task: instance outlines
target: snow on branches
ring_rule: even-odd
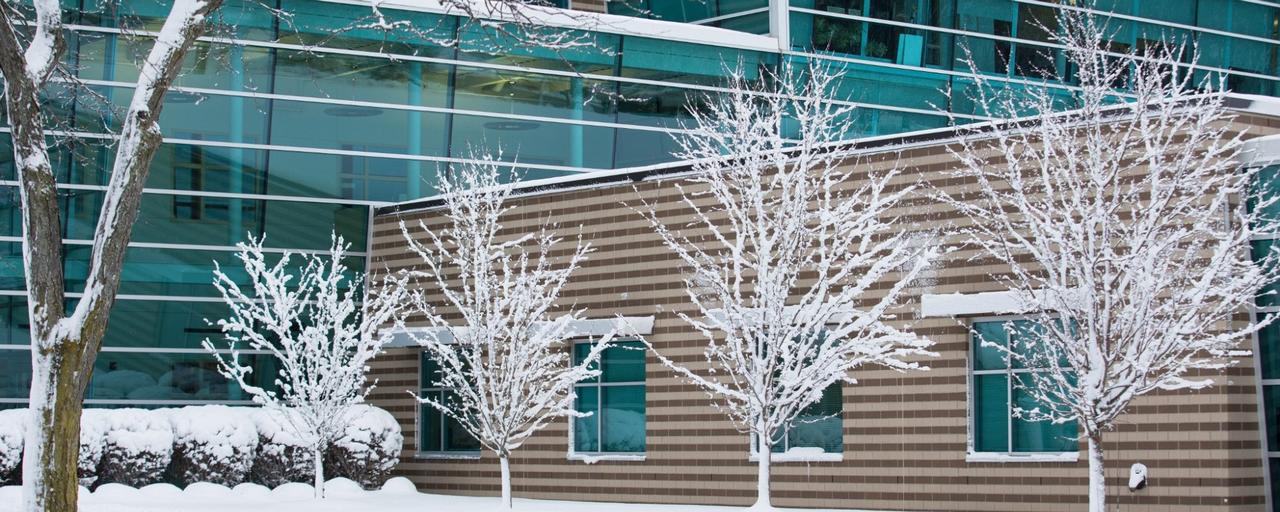
[[[230,317],[216,321],[227,344],[220,346],[207,339],[202,344],[218,361],[220,373],[233,380],[261,406],[280,412],[285,424],[310,447],[314,460],[316,497],[323,497],[323,455],[328,447],[343,434],[353,405],[361,403],[375,385],[365,381],[369,361],[379,354],[393,334],[382,326],[393,322],[398,306],[405,296],[404,287],[392,285],[396,280],[383,281],[388,285],[364,296],[362,311],[360,302],[363,276],[349,272],[343,261],[349,245],[337,235],[326,255],[303,255],[301,268],[294,264],[294,255],[287,252],[274,259],[265,255],[261,239],[238,244],[244,274],[231,275],[216,266],[214,283],[230,310]],[[253,351],[272,357],[278,366],[278,376],[256,376],[254,367],[242,352]]]
[[[742,68],[730,69],[730,92],[710,99],[702,109],[693,109],[688,134],[678,138],[681,159],[693,161],[693,172],[679,188],[684,206],[693,211],[692,223],[672,226],[653,205],[645,213],[653,227],[686,268],[687,295],[698,313],[679,315],[707,339],[705,357],[712,370],[705,376],[658,354],[663,363],[710,394],[714,404],[741,429],[754,435],[760,459],[758,507],[769,507],[769,444],[789,428],[805,408],[819,400],[824,389],[838,382],[855,383],[850,371],[871,363],[899,370],[926,369],[910,359],[929,355],[930,341],[889,324],[906,288],[938,255],[937,247],[909,233],[888,212],[917,188],[903,182],[897,167],[877,161],[865,178],[853,179],[848,170],[855,159],[838,144],[850,135],[852,108],[830,100],[838,73],[815,63],[803,71],[790,68],[752,80]],[[889,283],[889,288],[869,293],[878,283]]]
[[[954,177],[975,183],[965,194],[942,197],[972,222],[960,230],[979,258],[993,259],[1007,268],[991,277],[1018,294],[1035,324],[1035,335],[1015,348],[992,344],[1023,367],[1043,370],[1018,374],[1018,386],[1039,404],[1014,410],[1021,417],[1058,423],[1078,422],[1089,441],[1091,458],[1090,510],[1102,511],[1105,499],[1101,438],[1136,397],[1155,390],[1200,389],[1213,384],[1203,371],[1221,370],[1245,353],[1240,349],[1270,318],[1251,324],[1244,320],[1261,288],[1278,278],[1275,251],[1250,257],[1250,240],[1276,232],[1276,221],[1263,215],[1277,199],[1259,197],[1249,190],[1257,172],[1240,163],[1241,134],[1236,132],[1225,104],[1224,84],[1177,67],[1188,54],[1195,63],[1195,49],[1173,40],[1124,54],[1110,53],[1112,31],[1096,17],[1064,8],[1045,30],[1056,35],[1078,87],[1069,89],[1033,84],[1016,87],[990,80],[968,56],[977,83],[965,93],[953,92],[952,103],[971,102],[981,115],[1011,120],[968,126],[952,150],[961,164]],[[1067,70],[1039,70],[1054,81],[1070,82]]]
[[[595,363],[613,335],[597,337],[583,360],[573,365],[570,339],[575,336],[574,323],[584,317],[582,309],[560,308],[552,318],[555,303],[572,274],[581,266],[591,248],[580,240],[563,256],[552,256],[565,240],[544,223],[535,231],[514,237],[501,236],[501,217],[511,208],[505,204],[515,184],[501,181],[502,171],[509,166],[486,156],[461,166],[457,174],[441,176],[445,225],[429,227],[420,221],[418,227],[427,239],[419,242],[402,221],[401,229],[412,251],[421,258],[424,270],[411,272],[410,314],[424,318],[427,329],[409,331],[440,369],[432,384],[450,390],[441,397],[417,396],[418,401],[453,418],[486,449],[493,451],[501,460],[503,505],[511,507],[509,455],[533,434],[558,418],[584,416],[574,409],[574,384],[599,375]]]

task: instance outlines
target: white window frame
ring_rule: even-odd
[[[483,447],[476,450],[444,450],[428,451],[423,449],[422,437],[426,431],[423,424],[423,417],[424,407],[432,407],[415,399],[415,425],[416,429],[414,442],[415,446],[414,458],[425,459],[450,459],[473,460],[480,458]],[[415,352],[417,356],[418,392],[420,396],[428,392],[442,392],[449,391],[452,389],[441,386],[434,386],[428,387],[422,379],[423,369],[423,361],[428,355],[426,350],[419,350]],[[442,448],[446,445],[444,435],[443,422],[448,421],[447,415],[440,413],[441,424],[436,427],[439,434]]]
[[[570,419],[568,427],[568,444],[567,459],[585,462],[589,464],[599,461],[622,461],[643,462],[647,458],[648,438],[648,412],[646,404],[646,412],[644,429],[645,435],[645,451],[632,452],[577,451],[576,446],[576,427],[574,419]],[[599,415],[603,409],[603,388],[607,387],[630,386],[641,386],[645,391],[645,397],[647,403],[647,380],[648,374],[646,362],[645,380],[639,381],[611,382],[603,382],[603,374],[594,382],[580,382],[574,384],[575,402],[575,411],[576,406],[578,388],[593,387],[597,389],[597,401],[596,414]],[[592,342],[594,338],[579,338],[571,341],[571,359],[578,345]],[[596,426],[598,443],[603,438],[604,422],[597,418]],[[631,338],[623,338],[609,342],[613,343],[634,342],[639,340]]]
[[[967,435],[966,462],[1053,462],[1072,463],[1080,461],[1080,451],[1044,452],[1013,452],[1013,424],[1012,407],[1014,380],[1013,376],[1018,373],[1030,373],[1035,369],[1017,369],[1010,367],[999,370],[974,370],[977,341],[974,327],[976,323],[997,322],[1003,323],[1020,320],[1035,320],[1028,315],[970,316],[966,325],[966,417]],[[1008,402],[1007,450],[1003,452],[976,451],[976,397],[974,391],[977,375],[1007,375],[1006,381]]]

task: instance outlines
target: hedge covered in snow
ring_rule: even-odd
[[[81,484],[92,489],[109,482],[139,487],[162,482],[185,486],[200,481],[229,486],[252,481],[272,488],[290,482],[310,483],[314,474],[309,449],[289,431],[280,412],[257,408],[210,405],[163,409],[86,409],[82,415],[78,474]],[[343,438],[330,449],[325,459],[326,473],[350,478],[366,488],[377,489],[390,477],[390,471],[398,461],[403,440],[400,427],[388,412],[363,404],[351,412],[351,423]],[[26,409],[0,410],[0,486],[19,483]]]
[[[367,405],[353,406],[345,435],[332,445],[325,455],[325,465],[330,476],[346,478],[356,482],[366,489],[378,488],[389,479],[403,444],[403,438],[397,423],[393,416],[385,410]]]

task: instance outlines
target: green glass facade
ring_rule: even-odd
[[[213,261],[234,269],[232,246],[247,236],[265,234],[272,250],[318,250],[327,247],[331,229],[353,244],[350,268],[363,271],[371,207],[434,195],[437,175],[478,151],[502,150],[532,180],[673,161],[672,132],[688,119],[684,108],[721,85],[723,64],[741,62],[750,73],[788,60],[823,59],[843,65],[842,93],[865,106],[855,117],[855,137],[943,127],[946,122],[935,106],[964,114],[969,105],[947,105],[939,88],[972,82],[956,59],[961,44],[973,48],[985,71],[1018,80],[1049,49],[1032,21],[1052,14],[1053,5],[1035,0],[793,0],[789,6],[787,52],[724,38],[645,36],[603,25],[598,32],[576,32],[592,46],[557,53],[522,46],[479,26],[442,14],[383,9],[392,19],[411,22],[420,31],[388,33],[364,29],[332,32],[368,15],[368,6],[313,0],[276,0],[277,7],[294,15],[284,25],[255,2],[232,1],[226,3],[217,21],[228,39],[198,43],[162,114],[165,140],[154,161],[96,378],[89,397],[94,405],[168,405],[191,402],[244,400],[234,387],[210,373],[212,361],[201,354],[200,341],[217,333],[204,321],[226,315],[211,284]],[[82,286],[92,231],[113,157],[108,142],[137,74],[137,64],[168,9],[164,0],[132,0],[115,5],[97,0],[63,0],[68,31],[66,62],[96,94],[53,87],[46,98],[52,125],[82,135],[74,144],[57,138],[53,155],[62,195],[69,290]],[[1194,37],[1203,52],[1200,73],[1232,71],[1231,85],[1244,93],[1276,94],[1279,8],[1242,0],[1112,0],[1122,45],[1137,46],[1162,37]],[[27,329],[17,188],[7,130],[0,130],[0,370],[0,405],[19,406],[25,400]],[[727,28],[757,43],[769,29],[770,3],[756,0],[629,0],[609,3],[612,13]],[[110,391],[112,380],[131,380],[138,395]]]

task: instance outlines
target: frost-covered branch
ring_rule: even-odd
[[[366,382],[369,362],[378,355],[393,333],[382,326],[391,323],[406,292],[391,277],[378,292],[366,295],[361,312],[362,276],[351,274],[343,262],[349,244],[336,235],[327,256],[302,256],[303,266],[298,270],[293,254],[285,253],[272,264],[263,252],[261,239],[239,244],[238,258],[250,286],[242,287],[236,279],[216,266],[214,284],[230,309],[229,316],[216,322],[224,334],[225,345],[206,339],[202,345],[219,362],[219,372],[236,382],[259,405],[278,412],[295,434],[312,448],[316,497],[323,497],[322,457],[329,445],[342,436],[350,420],[351,406],[362,402],[376,384]],[[278,364],[278,375],[255,375],[255,367],[244,357],[243,350],[266,353]]]
[[[501,217],[511,209],[505,204],[515,184],[501,179],[511,166],[483,156],[477,162],[463,164],[455,175],[441,176],[445,225],[430,227],[420,221],[417,229],[426,235],[425,241],[418,240],[402,222],[401,229],[412,251],[421,258],[422,270],[409,274],[416,288],[410,293],[409,314],[423,317],[428,329],[413,332],[416,340],[441,369],[432,384],[450,390],[440,398],[417,396],[419,401],[457,420],[483,447],[496,453],[501,463],[503,504],[511,507],[509,456],[527,439],[556,419],[584,416],[574,408],[574,384],[599,375],[595,363],[613,335],[596,338],[586,356],[574,365],[570,340],[575,336],[574,323],[584,317],[581,308],[557,308],[556,302],[573,273],[583,264],[591,247],[579,239],[566,256],[552,256],[565,240],[544,223],[534,232],[513,237],[502,235]]]
[[[730,93],[710,99],[704,108],[691,110],[690,134],[678,138],[681,159],[693,160],[693,176],[677,186],[694,220],[687,225],[671,225],[654,206],[645,213],[655,230],[686,267],[686,291],[697,313],[679,315],[708,341],[704,353],[711,372],[698,373],[657,354],[662,362],[709,393],[715,405],[744,432],[752,433],[760,458],[759,507],[769,507],[768,469],[771,443],[833,384],[857,382],[849,372],[869,363],[899,370],[926,369],[911,359],[929,355],[930,341],[890,324],[906,288],[938,254],[937,247],[902,229],[901,221],[888,214],[917,188],[905,182],[894,162],[869,162],[867,177],[854,179],[849,170],[855,159],[838,144],[849,136],[854,109],[832,100],[839,72],[814,64],[804,70],[786,68],[778,75],[766,74],[757,86],[740,68],[730,70]],[[884,282],[890,287],[872,292],[873,287]]]
[[[962,164],[955,177],[976,183],[966,194],[942,197],[972,221],[962,232],[981,258],[995,259],[1008,270],[992,277],[1019,293],[1038,330],[1013,346],[994,345],[1016,363],[1039,371],[1018,374],[1018,386],[1038,403],[1034,408],[1015,407],[1015,414],[1033,420],[1079,423],[1091,445],[1091,509],[1101,511],[1105,500],[1100,439],[1136,397],[1156,390],[1201,389],[1213,383],[1203,372],[1221,370],[1246,353],[1240,347],[1271,318],[1250,324],[1244,320],[1261,288],[1278,277],[1275,251],[1250,257],[1250,240],[1275,233],[1276,221],[1263,215],[1277,201],[1249,191],[1257,173],[1238,162],[1242,138],[1230,124],[1222,82],[1177,70],[1184,54],[1195,57],[1195,49],[1175,40],[1118,56],[1109,53],[1111,31],[1095,17],[1064,9],[1049,32],[1056,33],[1079,87],[1071,92],[1040,85],[1011,90],[976,73],[977,84],[961,97],[992,117],[1028,116],[964,130],[953,152]],[[1065,83],[1066,72],[1049,75]]]

